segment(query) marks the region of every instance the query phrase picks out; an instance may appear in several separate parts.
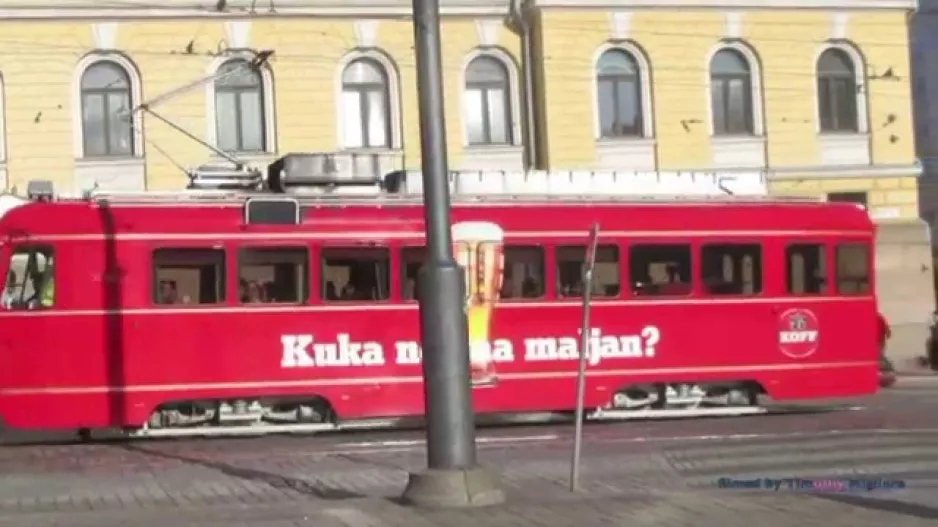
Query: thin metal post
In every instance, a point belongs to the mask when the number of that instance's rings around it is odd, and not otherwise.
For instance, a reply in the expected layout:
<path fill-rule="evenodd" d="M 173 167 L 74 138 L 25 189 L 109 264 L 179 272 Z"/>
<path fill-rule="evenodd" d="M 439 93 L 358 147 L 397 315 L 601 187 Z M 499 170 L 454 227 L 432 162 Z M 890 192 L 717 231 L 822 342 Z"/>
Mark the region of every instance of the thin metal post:
<path fill-rule="evenodd" d="M 593 275 L 599 232 L 599 224 L 593 224 L 590 231 L 590 237 L 585 260 L 585 267 L 582 280 L 583 292 L 580 350 L 576 391 L 575 425 L 569 487 L 571 492 L 577 491 L 579 487 L 579 478 L 584 416 L 585 385 L 589 351 L 590 313 Z"/>
<path fill-rule="evenodd" d="M 425 222 L 428 256 L 418 275 L 424 384 L 427 425 L 427 449 L 428 467 L 432 470 L 473 469 L 476 464 L 475 426 L 472 406 L 467 321 L 464 310 L 465 286 L 464 272 L 454 259 L 451 229 L 447 153 L 445 133 L 439 6 L 439 0 L 413 0 L 413 10 Z"/>

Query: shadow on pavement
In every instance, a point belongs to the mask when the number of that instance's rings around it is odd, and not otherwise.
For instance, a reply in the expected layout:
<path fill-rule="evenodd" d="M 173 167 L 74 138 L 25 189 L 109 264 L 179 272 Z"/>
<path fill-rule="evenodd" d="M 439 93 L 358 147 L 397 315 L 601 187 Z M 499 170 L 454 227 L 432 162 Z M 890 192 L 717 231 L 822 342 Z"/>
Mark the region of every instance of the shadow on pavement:
<path fill-rule="evenodd" d="M 938 508 L 924 505 L 888 499 L 845 494 L 811 494 L 812 498 L 820 499 L 865 509 L 887 512 L 924 519 L 934 520 L 938 520 Z"/>
<path fill-rule="evenodd" d="M 329 486 L 317 481 L 311 481 L 248 468 L 236 467 L 225 463 L 204 460 L 176 454 L 170 454 L 131 444 L 124 444 L 116 447 L 129 452 L 175 461 L 210 469 L 240 480 L 263 483 L 280 490 L 286 490 L 328 501 L 337 501 L 366 498 L 366 495 Z"/>

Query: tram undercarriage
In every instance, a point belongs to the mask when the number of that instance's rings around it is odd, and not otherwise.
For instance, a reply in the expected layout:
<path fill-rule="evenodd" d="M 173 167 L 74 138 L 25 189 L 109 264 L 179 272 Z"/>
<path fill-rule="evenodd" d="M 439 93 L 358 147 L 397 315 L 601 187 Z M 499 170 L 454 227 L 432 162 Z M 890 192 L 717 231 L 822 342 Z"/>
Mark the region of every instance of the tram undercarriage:
<path fill-rule="evenodd" d="M 126 431 L 130 437 L 179 437 L 202 436 L 258 435 L 284 433 L 308 433 L 344 430 L 357 430 L 421 426 L 421 418 L 396 418 L 343 421 L 336 417 L 327 401 L 320 398 L 202 401 L 171 403 L 163 406 L 153 413 L 144 427 Z M 608 405 L 588 410 L 587 420 L 612 420 L 657 419 L 753 415 L 767 412 L 759 403 L 760 386 L 755 382 L 741 381 L 730 383 L 709 384 L 695 383 L 645 384 L 630 386 L 616 393 Z M 569 419 L 571 411 L 530 414 L 486 414 L 477 416 L 477 423 L 494 425 L 524 422 L 533 423 Z M 86 430 L 82 436 L 90 437 Z"/>

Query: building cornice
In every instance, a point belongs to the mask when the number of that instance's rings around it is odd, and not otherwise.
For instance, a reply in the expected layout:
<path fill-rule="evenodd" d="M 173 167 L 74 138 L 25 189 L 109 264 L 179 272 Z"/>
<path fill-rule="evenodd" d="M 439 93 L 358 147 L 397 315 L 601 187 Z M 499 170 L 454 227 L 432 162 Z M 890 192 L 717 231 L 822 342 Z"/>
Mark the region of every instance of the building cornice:
<path fill-rule="evenodd" d="M 829 11 L 856 10 L 884 10 L 888 9 L 915 10 L 919 0 L 528 0 L 532 8 L 624 10 L 649 9 L 667 9 L 688 8 L 734 10 L 751 9 L 815 9 Z"/>
<path fill-rule="evenodd" d="M 215 18 L 222 19 L 245 18 L 297 18 L 302 17 L 345 18 L 406 18 L 412 15 L 412 0 L 272 0 L 227 0 L 225 8 L 219 11 L 217 0 L 168 0 L 142 1 L 133 0 L 117 1 L 85 0 L 0 0 L 0 19 L 30 20 L 105 19 L 178 19 L 193 18 L 198 19 Z M 444 16 L 507 16 L 511 0 L 440 0 L 441 12 Z"/>

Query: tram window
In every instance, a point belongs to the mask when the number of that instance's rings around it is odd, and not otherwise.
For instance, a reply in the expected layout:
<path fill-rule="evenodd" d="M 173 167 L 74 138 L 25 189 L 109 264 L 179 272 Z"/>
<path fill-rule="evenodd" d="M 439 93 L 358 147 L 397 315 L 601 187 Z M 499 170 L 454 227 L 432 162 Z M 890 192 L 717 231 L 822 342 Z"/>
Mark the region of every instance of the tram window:
<path fill-rule="evenodd" d="M 762 253 L 761 246 L 757 244 L 712 244 L 703 246 L 701 254 L 701 269 L 704 286 L 707 294 L 718 296 L 743 295 L 754 295 L 762 292 Z"/>
<path fill-rule="evenodd" d="M 308 298 L 309 257 L 307 249 L 300 247 L 285 247 L 269 248 L 248 248 L 240 250 L 238 263 L 239 289 L 239 301 L 246 304 L 269 303 L 305 303 Z"/>
<path fill-rule="evenodd" d="M 631 286 L 632 293 L 637 296 L 685 296 L 691 294 L 691 247 L 687 244 L 639 244 L 629 247 L 629 282 Z"/>
<path fill-rule="evenodd" d="M 402 249 L 400 255 L 400 291 L 401 299 L 406 300 L 413 300 L 417 299 L 417 275 L 426 258 L 426 247 L 408 247 Z"/>
<path fill-rule="evenodd" d="M 387 248 L 324 248 L 321 252 L 321 278 L 322 288 L 321 295 L 324 300 L 332 302 L 365 301 L 381 301 L 389 299 L 390 253 Z"/>
<path fill-rule="evenodd" d="M 505 246 L 503 250 L 504 257 L 502 286 L 500 298 L 509 300 L 542 298 L 545 294 L 545 253 L 543 248 L 532 246 Z"/>
<path fill-rule="evenodd" d="M 587 246 L 564 246 L 556 248 L 556 266 L 558 289 L 558 297 L 581 297 L 583 292 L 582 275 L 585 269 L 587 252 Z M 597 297 L 614 297 L 619 295 L 620 289 L 620 261 L 619 248 L 614 245 L 599 245 L 597 249 L 594 268 L 591 295 Z"/>
<path fill-rule="evenodd" d="M 53 248 L 46 246 L 21 246 L 16 248 L 11 258 L 5 285 L 0 301 L 5 309 L 27 309 L 48 308 L 54 305 L 54 265 Z"/>
<path fill-rule="evenodd" d="M 827 268 L 825 247 L 821 244 L 793 244 L 786 247 L 786 270 L 787 292 L 791 294 L 824 294 L 827 289 Z"/>
<path fill-rule="evenodd" d="M 869 254 L 869 246 L 864 243 L 844 243 L 837 246 L 835 258 L 837 277 L 837 293 L 848 295 L 860 295 L 869 293 L 870 283 Z"/>
<path fill-rule="evenodd" d="M 155 250 L 153 254 L 154 270 L 154 279 L 153 302 L 160 305 L 206 305 L 223 303 L 225 299 L 225 254 L 224 250 L 210 249 L 168 248 Z"/>

